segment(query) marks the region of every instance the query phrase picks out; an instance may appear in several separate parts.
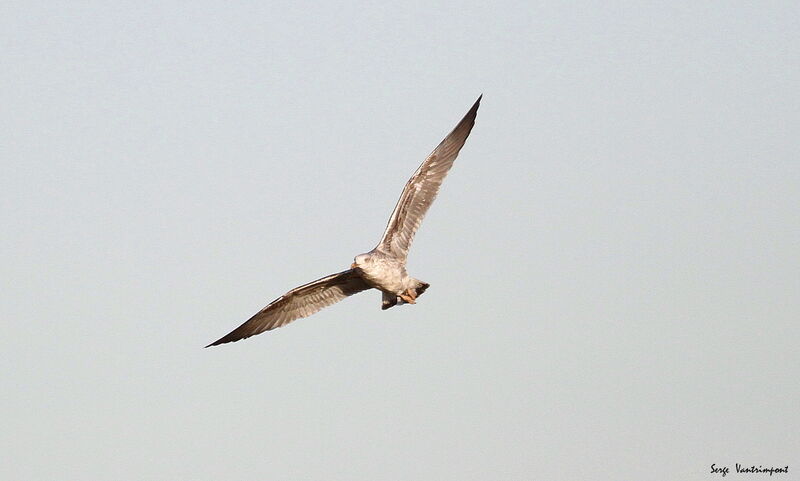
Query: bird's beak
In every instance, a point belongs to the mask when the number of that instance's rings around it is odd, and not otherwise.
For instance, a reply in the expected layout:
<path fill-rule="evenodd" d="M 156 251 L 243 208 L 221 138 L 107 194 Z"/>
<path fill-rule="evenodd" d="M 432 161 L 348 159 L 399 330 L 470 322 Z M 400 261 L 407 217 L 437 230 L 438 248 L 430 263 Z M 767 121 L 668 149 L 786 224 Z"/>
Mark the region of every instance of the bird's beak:
<path fill-rule="evenodd" d="M 357 268 L 357 264 L 355 262 L 351 264 L 351 269 L 355 269 Z"/>

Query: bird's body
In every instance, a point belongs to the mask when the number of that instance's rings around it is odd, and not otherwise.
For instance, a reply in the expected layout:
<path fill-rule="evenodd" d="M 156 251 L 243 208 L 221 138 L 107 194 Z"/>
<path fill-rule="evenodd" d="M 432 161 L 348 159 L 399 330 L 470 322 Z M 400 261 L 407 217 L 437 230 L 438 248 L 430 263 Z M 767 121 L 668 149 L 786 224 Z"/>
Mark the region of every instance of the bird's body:
<path fill-rule="evenodd" d="M 373 288 L 382 291 L 382 310 L 406 303 L 416 304 L 416 300 L 430 285 L 410 277 L 406 270 L 407 254 L 414 236 L 425 214 L 438 193 L 439 187 L 469 135 L 475 120 L 481 98 L 480 96 L 470 110 L 454 129 L 426 159 L 408 181 L 390 218 L 381 240 L 375 248 L 368 252 L 355 257 L 350 269 L 325 277 L 291 290 L 268 305 L 236 329 L 208 346 L 237 341 L 282 326 L 296 319 L 309 316 L 323 308 L 356 293 Z"/>
<path fill-rule="evenodd" d="M 398 304 L 415 303 L 415 299 L 427 289 L 428 284 L 408 276 L 405 266 L 405 261 L 376 249 L 356 257 L 351 267 L 364 279 L 365 283 L 371 287 L 379 290 L 383 293 L 382 302 L 382 309 L 387 309 Z"/>
<path fill-rule="evenodd" d="M 379 251 L 374 250 L 367 253 L 357 256 L 352 266 L 362 277 L 368 285 L 384 292 L 399 295 L 409 288 L 410 278 L 407 274 L 405 267 L 405 263 L 391 256 L 384 254 Z"/>

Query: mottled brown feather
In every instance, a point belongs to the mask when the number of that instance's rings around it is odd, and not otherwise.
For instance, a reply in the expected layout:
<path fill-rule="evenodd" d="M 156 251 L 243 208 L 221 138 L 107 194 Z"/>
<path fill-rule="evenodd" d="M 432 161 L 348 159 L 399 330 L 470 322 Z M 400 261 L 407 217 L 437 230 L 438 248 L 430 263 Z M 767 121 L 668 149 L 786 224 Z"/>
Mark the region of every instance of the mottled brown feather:
<path fill-rule="evenodd" d="M 416 232 L 429 208 L 436 197 L 443 181 L 463 146 L 473 127 L 482 96 L 480 96 L 468 112 L 457 125 L 422 163 L 407 183 L 390 218 L 381 240 L 376 248 L 400 259 L 405 259 Z"/>
<path fill-rule="evenodd" d="M 309 316 L 328 306 L 340 301 L 349 296 L 370 288 L 365 282 L 354 270 L 350 269 L 342 272 L 327 276 L 291 290 L 268 305 L 230 333 L 206 347 L 237 341 L 287 324 L 297 319 Z"/>

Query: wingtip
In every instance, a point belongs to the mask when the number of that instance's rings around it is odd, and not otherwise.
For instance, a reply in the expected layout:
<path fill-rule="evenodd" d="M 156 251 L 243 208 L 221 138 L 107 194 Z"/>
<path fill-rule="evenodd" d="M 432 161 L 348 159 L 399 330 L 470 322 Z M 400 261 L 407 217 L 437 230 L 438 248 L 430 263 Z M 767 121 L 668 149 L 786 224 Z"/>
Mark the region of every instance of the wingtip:
<path fill-rule="evenodd" d="M 469 113 L 476 113 L 480 105 L 482 98 L 483 94 L 480 94 L 480 95 L 475 102 L 471 108 Z"/>
<path fill-rule="evenodd" d="M 232 340 L 226 338 L 228 337 L 226 336 L 204 347 L 205 348 L 207 348 L 227 343 L 231 342 L 235 342 L 239 340 L 240 339 L 236 339 Z"/>
<path fill-rule="evenodd" d="M 241 334 L 237 333 L 238 327 L 237 329 L 219 339 L 208 345 L 203 348 L 207 348 L 228 343 L 233 343 L 250 337 L 255 334 Z"/>
<path fill-rule="evenodd" d="M 227 340 L 228 336 L 224 336 L 224 337 L 217 340 L 204 347 L 204 349 L 207 348 L 219 345 L 230 342 L 234 342 L 236 341 Z"/>

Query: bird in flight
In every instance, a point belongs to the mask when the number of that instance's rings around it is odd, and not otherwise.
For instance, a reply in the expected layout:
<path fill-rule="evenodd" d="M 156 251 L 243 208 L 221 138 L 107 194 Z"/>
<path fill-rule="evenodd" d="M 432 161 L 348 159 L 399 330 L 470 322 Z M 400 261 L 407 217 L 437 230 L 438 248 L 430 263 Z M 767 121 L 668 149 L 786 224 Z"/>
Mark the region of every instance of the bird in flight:
<path fill-rule="evenodd" d="M 409 276 L 406 271 L 407 255 L 414 236 L 430 206 L 434 200 L 444 179 L 469 135 L 474 124 L 482 94 L 463 118 L 423 162 L 408 181 L 391 215 L 382 237 L 377 246 L 369 252 L 357 255 L 349 269 L 319 279 L 291 290 L 269 304 L 237 328 L 206 347 L 238 341 L 287 324 L 297 319 L 309 316 L 326 307 L 357 293 L 374 288 L 382 291 L 382 310 L 404 304 L 415 304 L 417 298 L 425 292 L 429 284 Z"/>

